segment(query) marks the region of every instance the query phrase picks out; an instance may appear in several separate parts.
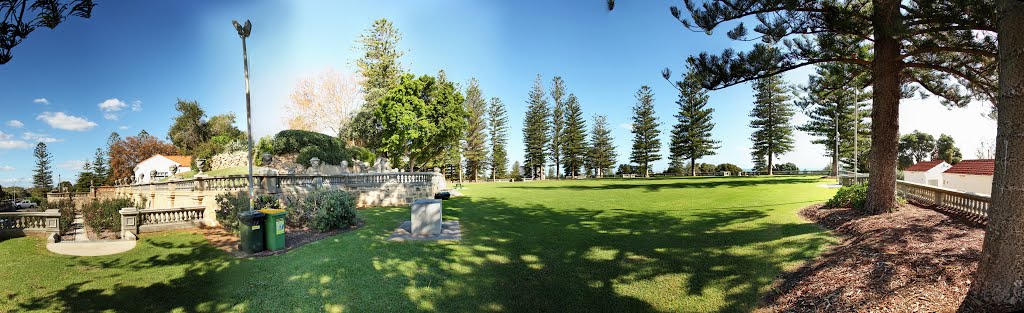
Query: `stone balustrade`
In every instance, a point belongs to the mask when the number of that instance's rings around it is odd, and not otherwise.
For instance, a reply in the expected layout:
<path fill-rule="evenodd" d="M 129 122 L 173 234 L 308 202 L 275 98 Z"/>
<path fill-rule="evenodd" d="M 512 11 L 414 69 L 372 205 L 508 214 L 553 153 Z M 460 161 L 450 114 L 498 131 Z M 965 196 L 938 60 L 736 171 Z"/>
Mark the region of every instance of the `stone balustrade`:
<path fill-rule="evenodd" d="M 0 238 L 8 238 L 39 234 L 47 236 L 48 242 L 56 242 L 60 240 L 60 222 L 59 224 L 60 212 L 56 209 L 51 209 L 43 212 L 0 212 Z"/>

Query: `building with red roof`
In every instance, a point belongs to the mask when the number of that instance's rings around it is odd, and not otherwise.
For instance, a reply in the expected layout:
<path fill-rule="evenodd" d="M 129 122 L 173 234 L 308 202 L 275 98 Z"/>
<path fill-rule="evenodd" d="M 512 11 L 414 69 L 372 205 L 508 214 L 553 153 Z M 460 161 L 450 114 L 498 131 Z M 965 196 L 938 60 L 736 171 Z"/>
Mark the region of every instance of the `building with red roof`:
<path fill-rule="evenodd" d="M 933 160 L 929 161 L 919 162 L 909 167 L 904 170 L 904 180 L 910 182 L 929 185 L 938 187 L 942 187 L 944 181 L 942 173 L 953 166 L 941 160 Z"/>
<path fill-rule="evenodd" d="M 995 168 L 993 159 L 981 159 L 977 160 L 963 160 L 943 172 L 943 187 L 972 193 L 985 194 L 991 194 L 992 180 Z"/>

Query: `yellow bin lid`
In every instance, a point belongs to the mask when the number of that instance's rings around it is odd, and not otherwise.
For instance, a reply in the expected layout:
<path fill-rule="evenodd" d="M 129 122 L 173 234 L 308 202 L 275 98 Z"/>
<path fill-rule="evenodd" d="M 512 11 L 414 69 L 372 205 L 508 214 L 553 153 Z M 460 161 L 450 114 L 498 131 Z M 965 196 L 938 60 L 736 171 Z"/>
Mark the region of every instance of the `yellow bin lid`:
<path fill-rule="evenodd" d="M 258 211 L 265 214 L 279 214 L 287 212 L 285 211 L 287 210 L 279 209 L 262 209 Z"/>

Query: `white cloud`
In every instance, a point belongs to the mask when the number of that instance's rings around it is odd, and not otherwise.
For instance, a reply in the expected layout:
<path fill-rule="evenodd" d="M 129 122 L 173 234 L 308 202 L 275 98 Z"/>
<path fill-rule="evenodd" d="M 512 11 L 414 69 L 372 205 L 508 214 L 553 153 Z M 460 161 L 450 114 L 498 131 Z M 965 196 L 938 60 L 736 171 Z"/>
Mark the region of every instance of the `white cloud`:
<path fill-rule="evenodd" d="M 86 163 L 86 161 L 80 160 L 68 160 L 57 164 L 57 167 L 60 168 L 75 171 L 82 170 L 82 169 Z"/>
<path fill-rule="evenodd" d="M 102 116 L 107 120 L 118 120 L 119 118 L 119 116 L 117 114 L 113 113 L 106 113 Z"/>
<path fill-rule="evenodd" d="M 124 131 L 122 130 L 127 130 L 131 127 L 123 125 L 121 126 L 119 126 L 118 129 Z"/>
<path fill-rule="evenodd" d="M 7 172 L 14 171 L 17 169 L 13 167 L 8 165 L 0 165 L 0 171 L 5 171 Z"/>
<path fill-rule="evenodd" d="M 51 137 L 45 134 L 42 134 L 30 132 L 24 132 L 22 138 L 30 142 L 37 142 L 50 143 L 62 141 L 58 139 Z"/>
<path fill-rule="evenodd" d="M 32 145 L 24 141 L 20 140 L 0 140 L 0 149 L 13 149 L 28 148 L 32 146 Z"/>
<path fill-rule="evenodd" d="M 58 129 L 74 131 L 87 131 L 97 126 L 97 124 L 84 118 L 65 114 L 64 112 L 58 112 L 54 113 L 50 112 L 44 112 L 37 117 L 37 120 L 41 120 L 45 122 L 55 129 Z"/>
<path fill-rule="evenodd" d="M 8 140 L 14 137 L 12 136 L 14 135 L 7 134 L 1 131 L 0 132 L 0 140 Z"/>
<path fill-rule="evenodd" d="M 619 125 L 622 128 L 627 130 L 632 131 L 632 124 L 630 123 L 623 123 Z"/>
<path fill-rule="evenodd" d="M 40 103 L 45 105 L 49 105 L 51 103 L 45 98 L 38 98 L 33 100 L 34 103 Z"/>
<path fill-rule="evenodd" d="M 116 98 L 112 98 L 104 101 L 98 104 L 101 111 L 108 112 L 114 112 L 119 111 L 123 109 L 128 106 L 126 103 Z"/>
<path fill-rule="evenodd" d="M 142 110 L 142 106 L 141 101 L 137 100 L 135 100 L 131 105 L 131 111 L 134 112 L 138 112 Z"/>
<path fill-rule="evenodd" d="M 20 128 L 24 126 L 24 125 L 25 124 L 18 120 L 11 120 L 6 123 L 8 126 L 16 128 Z"/>

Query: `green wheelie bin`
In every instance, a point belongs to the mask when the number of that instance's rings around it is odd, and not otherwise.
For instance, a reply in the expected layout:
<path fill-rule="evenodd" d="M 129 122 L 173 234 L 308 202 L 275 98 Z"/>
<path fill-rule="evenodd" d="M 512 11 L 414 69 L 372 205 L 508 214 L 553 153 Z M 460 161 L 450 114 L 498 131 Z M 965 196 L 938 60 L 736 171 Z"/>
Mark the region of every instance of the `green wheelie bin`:
<path fill-rule="evenodd" d="M 280 250 L 285 248 L 285 221 L 286 211 L 281 209 L 263 209 L 258 211 L 266 215 L 264 226 L 265 246 L 269 250 Z"/>
<path fill-rule="evenodd" d="M 238 214 L 239 221 L 240 241 L 240 250 L 249 253 L 254 253 L 264 251 L 264 225 L 266 214 L 256 211 L 245 210 Z"/>

